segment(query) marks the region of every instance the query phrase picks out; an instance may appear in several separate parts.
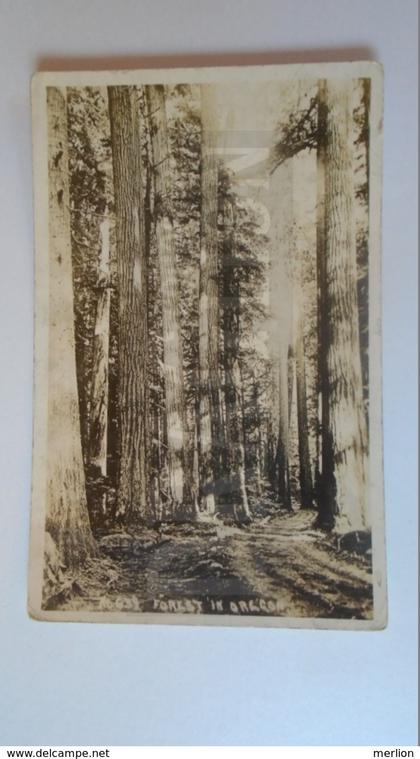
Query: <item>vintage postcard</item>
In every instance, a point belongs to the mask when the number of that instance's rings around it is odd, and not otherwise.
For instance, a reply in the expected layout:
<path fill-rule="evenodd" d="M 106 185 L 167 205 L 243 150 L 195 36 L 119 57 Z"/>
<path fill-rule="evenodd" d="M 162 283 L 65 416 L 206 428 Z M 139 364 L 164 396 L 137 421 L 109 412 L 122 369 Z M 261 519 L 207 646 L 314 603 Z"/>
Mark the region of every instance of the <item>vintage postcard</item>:
<path fill-rule="evenodd" d="M 381 403 L 380 218 L 382 129 L 382 69 L 377 63 L 362 63 L 36 74 L 32 83 L 33 110 L 36 258 L 35 399 L 29 613 L 38 620 L 243 625 L 377 630 L 386 626 L 386 582 L 384 536 Z"/>

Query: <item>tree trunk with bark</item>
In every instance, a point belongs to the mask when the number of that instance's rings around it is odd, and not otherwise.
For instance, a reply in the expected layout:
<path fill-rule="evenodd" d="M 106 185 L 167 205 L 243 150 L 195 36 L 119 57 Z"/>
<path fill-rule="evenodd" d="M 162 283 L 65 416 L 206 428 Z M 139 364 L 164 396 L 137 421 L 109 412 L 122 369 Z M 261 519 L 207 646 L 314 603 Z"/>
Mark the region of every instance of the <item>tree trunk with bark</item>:
<path fill-rule="evenodd" d="M 363 214 L 358 236 L 358 249 L 357 253 L 358 271 L 358 292 L 360 344 L 364 402 L 367 431 L 369 436 L 369 226 L 370 204 L 370 113 L 371 79 L 363 79 L 361 83 L 362 91 L 361 99 L 362 115 L 362 126 L 358 137 L 363 149 L 362 167 L 365 177 L 364 185 L 359 190 L 359 196 L 363 201 L 362 206 Z"/>
<path fill-rule="evenodd" d="M 271 330 L 270 341 L 273 369 L 272 394 L 272 410 L 274 441 L 274 460 L 270 468 L 270 477 L 272 486 L 280 505 L 287 509 L 291 508 L 289 465 L 289 350 L 291 339 L 291 301 L 287 270 L 287 263 L 290 259 L 292 247 L 293 205 L 293 162 L 289 159 L 279 166 L 270 176 L 270 210 L 271 214 L 270 239 L 270 316 Z"/>
<path fill-rule="evenodd" d="M 107 474 L 107 458 L 108 448 L 107 444 L 108 430 L 108 374 L 109 352 L 110 322 L 109 252 L 109 219 L 105 218 L 100 225 L 101 247 L 97 288 L 97 301 L 93 348 L 91 412 L 89 469 L 105 477 Z"/>
<path fill-rule="evenodd" d="M 147 337 L 147 254 L 145 236 L 145 220 L 142 183 L 143 170 L 141 152 L 141 140 L 137 90 L 133 86 L 108 87 L 116 222 L 116 244 L 118 264 L 119 311 L 119 410 L 120 460 L 119 465 L 117 518 L 127 521 L 134 519 L 151 519 L 149 494 L 147 449 L 148 442 Z"/>
<path fill-rule="evenodd" d="M 324 89 L 325 117 L 325 274 L 325 322 L 322 334 L 322 352 L 326 359 L 326 375 L 322 378 L 323 398 L 321 521 L 341 533 L 366 529 L 369 524 L 366 493 L 367 473 L 366 451 L 367 443 L 366 422 L 363 405 L 363 391 L 360 352 L 358 314 L 356 245 L 353 207 L 354 203 L 351 127 L 352 121 L 350 87 L 342 82 L 329 81 Z"/>
<path fill-rule="evenodd" d="M 288 350 L 281 351 L 278 361 L 278 387 L 279 391 L 278 400 L 278 433 L 276 455 L 276 485 L 278 499 L 281 506 L 289 510 L 291 509 L 290 477 L 289 468 L 289 372 Z"/>
<path fill-rule="evenodd" d="M 48 563 L 50 567 L 52 554 L 56 557 L 50 570 L 58 575 L 62 567 L 76 571 L 88 558 L 96 555 L 96 546 L 91 530 L 87 506 L 81 436 L 76 371 L 71 249 L 66 92 L 51 86 L 47 90 L 49 194 L 49 273 L 51 285 L 49 303 L 49 324 L 48 447 L 48 478 L 46 520 Z"/>
<path fill-rule="evenodd" d="M 201 116 L 202 120 L 201 143 L 201 205 L 200 250 L 199 311 L 199 341 L 200 441 L 200 508 L 208 514 L 214 513 L 216 508 L 216 482 L 219 477 L 221 438 L 219 363 L 219 294 L 218 271 L 218 231 L 217 227 L 218 207 L 218 169 L 215 151 L 216 107 L 212 85 L 201 85 Z"/>
<path fill-rule="evenodd" d="M 200 474 L 200 410 L 199 387 L 199 379 L 196 377 L 196 385 L 197 391 L 194 401 L 194 406 L 193 413 L 194 417 L 193 440 L 192 480 L 192 494 L 193 500 L 196 504 L 197 512 L 200 507 L 200 489 L 201 485 Z"/>
<path fill-rule="evenodd" d="M 184 395 L 183 362 L 183 354 L 180 323 L 172 211 L 171 207 L 170 190 L 172 180 L 170 168 L 170 151 L 168 135 L 164 87 L 160 85 L 151 85 L 146 87 L 153 159 L 154 191 L 154 209 L 162 301 L 164 374 L 167 432 L 167 457 L 169 484 L 169 509 L 173 519 L 189 518 L 196 514 L 191 496 L 190 477 L 186 466 L 186 452 L 187 434 Z"/>
<path fill-rule="evenodd" d="M 225 198 L 223 208 L 223 314 L 224 360 L 226 424 L 226 457 L 227 469 L 224 480 L 224 499 L 227 507 L 238 522 L 249 521 L 250 515 L 246 487 L 245 460 L 245 451 L 242 414 L 242 381 L 239 354 L 240 298 L 240 283 L 238 266 L 235 253 L 235 211 L 233 202 Z"/>
<path fill-rule="evenodd" d="M 264 462 L 263 429 L 262 417 L 260 405 L 259 387 L 254 370 L 252 373 L 252 395 L 254 407 L 256 429 L 255 452 L 255 478 L 256 492 L 258 496 L 261 496 L 263 492 L 263 476 Z"/>
<path fill-rule="evenodd" d="M 303 318 L 301 299 L 299 293 L 297 293 L 296 302 L 296 325 L 295 352 L 296 386 L 297 411 L 298 433 L 299 467 L 299 476 L 301 503 L 303 508 L 313 508 L 313 490 L 309 443 L 307 400 L 305 356 L 304 341 Z"/>
<path fill-rule="evenodd" d="M 318 396 L 318 427 L 316 441 L 315 494 L 318 507 L 320 523 L 327 527 L 333 527 L 333 516 L 328 514 L 323 504 L 324 500 L 329 501 L 333 498 L 334 483 L 322 476 L 323 460 L 323 431 L 328 429 L 328 407 L 324 400 L 327 395 L 327 354 L 325 348 L 327 341 L 326 284 L 325 254 L 326 246 L 326 218 L 325 195 L 326 157 L 326 126 L 327 122 L 326 81 L 320 79 L 318 87 L 317 185 L 316 234 L 317 297 L 317 355 L 318 359 L 317 374 Z"/>

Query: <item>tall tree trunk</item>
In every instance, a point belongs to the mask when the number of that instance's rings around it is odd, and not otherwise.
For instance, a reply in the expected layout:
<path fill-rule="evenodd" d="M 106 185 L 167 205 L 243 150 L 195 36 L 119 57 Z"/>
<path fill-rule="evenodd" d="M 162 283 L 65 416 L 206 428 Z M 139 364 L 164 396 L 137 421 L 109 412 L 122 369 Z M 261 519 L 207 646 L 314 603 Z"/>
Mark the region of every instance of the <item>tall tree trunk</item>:
<path fill-rule="evenodd" d="M 297 409 L 298 433 L 299 465 L 299 477 L 302 508 L 313 508 L 313 491 L 309 444 L 307 401 L 306 376 L 303 322 L 303 318 L 300 293 L 297 293 L 296 302 L 296 328 L 295 351 L 296 383 Z"/>
<path fill-rule="evenodd" d="M 216 506 L 215 488 L 220 469 L 221 429 L 220 404 L 219 357 L 219 299 L 218 268 L 218 231 L 217 227 L 218 205 L 218 169 L 215 151 L 216 107 L 212 85 L 201 85 L 201 116 L 202 120 L 201 143 L 201 202 L 199 308 L 199 378 L 200 400 L 200 477 L 201 481 L 200 496 L 200 505 L 202 510 L 209 514 L 214 513 Z"/>
<path fill-rule="evenodd" d="M 156 520 L 160 521 L 162 516 L 161 497 L 161 483 L 162 461 L 162 443 L 160 410 L 158 404 L 156 404 L 153 419 L 153 435 L 154 441 L 153 458 L 154 474 L 152 486 L 154 514 Z"/>
<path fill-rule="evenodd" d="M 292 252 L 293 200 L 293 163 L 289 158 L 270 175 L 270 211 L 271 215 L 270 240 L 271 269 L 270 286 L 270 305 L 271 325 L 270 348 L 273 365 L 272 413 L 273 421 L 273 431 L 275 435 L 274 448 L 275 456 L 271 471 L 272 484 L 281 506 L 290 510 L 291 506 L 289 471 L 289 404 L 288 355 L 291 338 L 291 306 L 290 287 L 288 287 L 287 263 L 290 259 Z"/>
<path fill-rule="evenodd" d="M 295 356 L 294 347 L 290 344 L 288 351 L 287 357 L 288 371 L 288 413 L 289 429 L 290 427 L 290 419 L 292 411 L 293 395 L 294 391 L 295 377 Z"/>
<path fill-rule="evenodd" d="M 186 445 L 187 437 L 183 374 L 183 355 L 180 322 L 173 227 L 170 193 L 172 179 L 169 165 L 170 153 L 167 124 L 164 87 L 160 85 L 151 85 L 146 88 L 153 156 L 154 176 L 154 208 L 162 300 L 164 371 L 168 449 L 167 455 L 169 482 L 169 505 L 173 518 L 185 518 L 196 514 L 191 498 L 189 473 L 186 467 Z"/>
<path fill-rule="evenodd" d="M 279 378 L 278 383 L 279 392 L 278 401 L 278 432 L 276 456 L 276 475 L 277 493 L 280 505 L 287 509 L 291 509 L 290 479 L 289 464 L 289 384 L 288 380 L 289 370 L 288 351 L 284 350 L 279 358 L 278 365 Z"/>
<path fill-rule="evenodd" d="M 334 481 L 327 481 L 326 476 L 322 477 L 323 443 L 323 431 L 328 429 L 328 407 L 324 400 L 327 396 L 327 378 L 328 374 L 326 346 L 327 340 L 326 285 L 325 252 L 326 248 L 326 219 L 325 196 L 326 156 L 326 134 L 327 116 L 326 93 L 326 80 L 320 80 L 318 87 L 318 128 L 317 151 L 317 206 L 316 239 L 317 291 L 317 355 L 318 359 L 317 374 L 318 396 L 318 426 L 316 442 L 315 491 L 320 521 L 325 527 L 333 527 L 333 515 L 328 513 L 323 502 L 330 501 L 334 496 Z"/>
<path fill-rule="evenodd" d="M 49 536 L 45 549 L 57 557 L 57 565 L 53 571 L 59 571 L 60 565 L 72 570 L 78 569 L 89 557 L 96 555 L 96 546 L 91 531 L 87 507 L 81 437 L 76 371 L 71 250 L 71 234 L 69 200 L 69 182 L 66 91 L 51 86 L 47 90 L 48 134 L 49 201 L 49 274 L 50 278 L 49 327 L 48 444 L 48 486 L 47 493 L 46 530 Z M 47 548 L 51 538 L 54 543 L 54 551 Z"/>
<path fill-rule="evenodd" d="M 358 270 L 358 296 L 360 344 L 363 386 L 363 392 L 367 431 L 369 436 L 369 244 L 370 184 L 370 114 L 371 80 L 366 78 L 361 81 L 362 93 L 361 97 L 362 117 L 362 124 L 359 139 L 362 144 L 363 155 L 362 160 L 362 167 L 365 177 L 364 185 L 360 189 L 363 213 L 359 235 L 357 256 Z"/>
<path fill-rule="evenodd" d="M 225 398 L 226 416 L 226 449 L 227 469 L 224 486 L 225 503 L 238 522 L 249 521 L 250 515 L 246 489 L 245 466 L 245 451 L 241 410 L 242 406 L 242 382 L 239 355 L 240 295 L 240 284 L 238 266 L 235 259 L 235 211 L 233 201 L 225 198 L 223 210 L 224 238 L 223 243 L 223 325 L 224 347 Z"/>
<path fill-rule="evenodd" d="M 366 180 L 365 197 L 368 213 L 369 213 L 370 178 L 370 115 L 371 93 L 371 78 L 364 78 L 362 81 L 362 94 L 363 116 L 363 123 L 362 134 L 365 152 L 365 164 Z"/>
<path fill-rule="evenodd" d="M 116 221 L 116 242 L 118 265 L 119 309 L 119 419 L 120 451 L 117 517 L 127 520 L 139 518 L 149 520 L 151 516 L 149 503 L 147 450 L 148 440 L 147 339 L 147 258 L 142 181 L 143 168 L 142 163 L 137 91 L 133 86 L 108 87 Z"/>
<path fill-rule="evenodd" d="M 193 448 L 192 477 L 192 495 L 198 510 L 200 499 L 200 445 L 199 441 L 200 435 L 200 408 L 199 393 L 197 392 L 194 402 L 194 407 L 193 411 L 194 415 L 194 425 Z M 197 379 L 196 386 L 197 390 L 199 391 L 199 381 Z"/>
<path fill-rule="evenodd" d="M 107 458 L 108 448 L 107 444 L 108 428 L 108 374 L 109 352 L 110 322 L 109 255 L 109 219 L 105 218 L 100 225 L 101 245 L 101 252 L 99 266 L 99 274 L 97 288 L 98 292 L 93 347 L 92 384 L 91 407 L 90 443 L 89 465 L 91 470 L 105 477 L 107 473 Z"/>
<path fill-rule="evenodd" d="M 322 351 L 326 358 L 326 375 L 323 380 L 323 410 L 322 465 L 322 503 L 321 520 L 330 525 L 333 520 L 337 533 L 366 529 L 368 522 L 366 491 L 366 451 L 367 437 L 363 401 L 363 389 L 360 354 L 357 291 L 357 271 L 355 229 L 353 208 L 354 200 L 351 130 L 350 87 L 342 82 L 328 81 L 325 90 L 325 309 L 326 322 L 322 335 Z"/>
<path fill-rule="evenodd" d="M 144 199 L 145 239 L 147 262 L 147 284 L 148 294 L 153 293 L 155 297 L 148 297 L 147 321 L 148 343 L 148 378 L 151 383 L 148 408 L 149 416 L 149 426 L 152 436 L 148 459 L 150 484 L 149 489 L 154 520 L 158 523 L 162 521 L 162 490 L 161 483 L 163 468 L 161 406 L 159 363 L 160 357 L 155 338 L 155 333 L 159 330 L 160 312 L 156 295 L 158 289 L 156 269 L 151 258 L 152 242 L 152 218 L 153 214 L 152 185 L 152 157 L 150 131 L 148 127 L 148 118 L 145 92 L 144 87 L 140 101 L 140 117 L 147 126 L 144 132 L 145 139 L 145 156 L 144 160 L 145 168 Z"/>
<path fill-rule="evenodd" d="M 256 430 L 255 453 L 255 473 L 256 491 L 258 496 L 262 496 L 263 486 L 264 451 L 263 445 L 262 426 L 262 417 L 260 405 L 259 388 L 255 371 L 252 371 L 251 377 L 252 381 L 252 395 L 254 407 Z"/>

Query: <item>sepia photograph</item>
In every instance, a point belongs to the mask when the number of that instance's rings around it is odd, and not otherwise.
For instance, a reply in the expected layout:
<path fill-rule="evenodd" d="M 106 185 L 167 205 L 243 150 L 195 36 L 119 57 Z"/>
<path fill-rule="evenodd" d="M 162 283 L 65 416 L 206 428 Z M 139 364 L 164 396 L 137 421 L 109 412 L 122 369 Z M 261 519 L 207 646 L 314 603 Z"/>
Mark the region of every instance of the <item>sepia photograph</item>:
<path fill-rule="evenodd" d="M 384 537 L 381 399 L 380 224 L 382 125 L 382 70 L 375 62 L 218 68 L 37 74 L 32 81 L 36 252 L 35 398 L 29 612 L 41 620 L 272 626 L 380 630 L 386 625 L 386 579 Z"/>

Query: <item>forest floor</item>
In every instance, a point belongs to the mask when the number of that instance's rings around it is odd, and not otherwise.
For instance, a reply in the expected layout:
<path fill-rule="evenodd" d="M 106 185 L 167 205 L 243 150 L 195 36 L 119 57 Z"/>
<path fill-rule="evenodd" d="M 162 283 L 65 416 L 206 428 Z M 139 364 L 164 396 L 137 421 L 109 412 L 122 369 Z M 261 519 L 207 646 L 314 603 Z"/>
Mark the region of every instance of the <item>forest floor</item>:
<path fill-rule="evenodd" d="M 334 538 L 314 528 L 314 512 L 301 510 L 256 518 L 247 526 L 226 525 L 218 520 L 178 525 L 163 525 L 157 530 L 133 530 L 98 536 L 100 558 L 91 562 L 59 604 L 59 608 L 65 610 L 88 609 L 92 611 L 140 611 L 284 616 L 293 617 L 343 618 L 370 619 L 373 611 L 372 584 L 370 551 L 360 554 L 350 553 L 339 548 Z"/>

